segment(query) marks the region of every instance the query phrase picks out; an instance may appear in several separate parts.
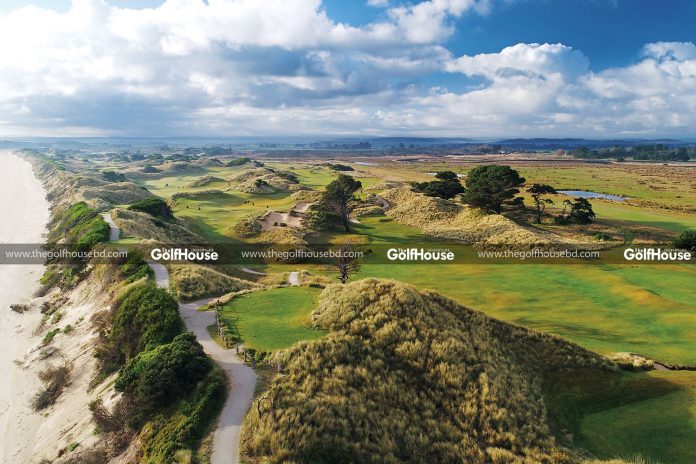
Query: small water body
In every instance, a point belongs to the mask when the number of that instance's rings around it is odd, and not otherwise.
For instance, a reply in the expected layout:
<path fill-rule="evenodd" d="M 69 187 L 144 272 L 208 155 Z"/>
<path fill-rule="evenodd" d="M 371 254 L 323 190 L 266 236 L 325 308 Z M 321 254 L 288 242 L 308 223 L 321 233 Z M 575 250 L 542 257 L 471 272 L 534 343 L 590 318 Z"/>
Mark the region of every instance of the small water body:
<path fill-rule="evenodd" d="M 366 166 L 375 166 L 378 164 L 374 163 L 367 162 L 361 161 L 354 161 L 353 164 L 361 165 Z"/>
<path fill-rule="evenodd" d="M 573 190 L 562 190 L 558 193 L 574 197 L 587 198 L 594 198 L 603 199 L 622 202 L 628 198 L 615 195 L 607 194 L 596 192 L 591 191 Z"/>

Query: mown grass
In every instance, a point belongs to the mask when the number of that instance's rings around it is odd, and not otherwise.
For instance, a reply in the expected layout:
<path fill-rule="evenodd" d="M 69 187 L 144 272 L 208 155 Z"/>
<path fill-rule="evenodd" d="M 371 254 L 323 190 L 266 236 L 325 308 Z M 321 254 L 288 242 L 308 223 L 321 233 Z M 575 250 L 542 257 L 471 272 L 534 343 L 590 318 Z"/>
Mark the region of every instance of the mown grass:
<path fill-rule="evenodd" d="M 232 327 L 236 328 L 243 343 L 248 347 L 263 351 L 272 351 L 287 348 L 298 341 L 315 339 L 322 336 L 324 332 L 311 328 L 309 316 L 315 306 L 320 289 L 306 287 L 285 287 L 250 293 L 235 298 L 221 308 L 221 318 Z"/>
<path fill-rule="evenodd" d="M 584 448 L 599 458 L 609 458 L 639 454 L 644 458 L 670 464 L 692 464 L 696 456 L 693 444 L 696 440 L 696 372 L 684 371 L 653 371 L 637 373 L 604 373 L 582 370 L 561 372 L 549 375 L 546 380 L 547 395 L 546 401 L 556 427 L 572 435 L 572 445 Z"/>

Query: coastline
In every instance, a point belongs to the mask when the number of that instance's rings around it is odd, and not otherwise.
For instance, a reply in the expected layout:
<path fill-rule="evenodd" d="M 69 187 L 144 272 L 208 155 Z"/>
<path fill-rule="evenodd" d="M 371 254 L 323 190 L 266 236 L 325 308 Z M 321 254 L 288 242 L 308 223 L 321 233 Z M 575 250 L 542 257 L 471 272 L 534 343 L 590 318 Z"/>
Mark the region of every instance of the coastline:
<path fill-rule="evenodd" d="M 4 378 L 0 386 L 0 463 L 24 462 L 33 456 L 36 428 L 43 417 L 30 411 L 29 402 L 36 389 L 36 373 L 19 368 L 15 361 L 22 358 L 38 341 L 31 333 L 41 319 L 40 311 L 32 310 L 20 315 L 10 310 L 10 304 L 30 301 L 39 285 L 39 280 L 43 272 L 44 265 L 0 265 L 0 349 L 3 353 L 0 362 L 0 370 Z M 0 243 L 43 243 L 49 216 L 49 205 L 42 183 L 37 179 L 29 162 L 7 150 L 0 150 L 0 216 L 5 220 L 0 223 Z"/>

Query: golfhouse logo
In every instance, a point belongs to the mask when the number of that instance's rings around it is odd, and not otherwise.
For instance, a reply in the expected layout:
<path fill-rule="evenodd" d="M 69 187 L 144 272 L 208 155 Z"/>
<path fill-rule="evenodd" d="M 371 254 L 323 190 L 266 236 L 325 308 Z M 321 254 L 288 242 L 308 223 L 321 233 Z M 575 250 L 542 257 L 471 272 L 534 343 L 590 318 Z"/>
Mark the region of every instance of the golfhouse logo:
<path fill-rule="evenodd" d="M 640 248 L 642 249 L 627 248 L 624 252 L 624 258 L 629 261 L 691 261 L 692 255 L 689 251 L 669 249 L 665 250 L 658 248 Z"/>
<path fill-rule="evenodd" d="M 391 248 L 387 250 L 387 258 L 391 261 L 454 261 L 455 256 L 453 252 L 447 249 L 438 249 L 428 250 L 421 248 Z"/>
<path fill-rule="evenodd" d="M 216 251 L 208 249 L 198 249 L 190 250 L 187 248 L 167 248 L 169 249 L 153 248 L 150 253 L 151 258 L 156 261 L 216 261 L 220 258 Z"/>

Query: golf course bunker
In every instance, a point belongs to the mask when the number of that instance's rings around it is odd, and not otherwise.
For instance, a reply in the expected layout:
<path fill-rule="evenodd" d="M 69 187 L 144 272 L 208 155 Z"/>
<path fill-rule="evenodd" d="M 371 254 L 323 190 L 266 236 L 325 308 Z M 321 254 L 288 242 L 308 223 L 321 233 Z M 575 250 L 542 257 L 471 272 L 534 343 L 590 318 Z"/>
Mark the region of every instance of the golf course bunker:
<path fill-rule="evenodd" d="M 274 211 L 269 211 L 256 221 L 261 225 L 263 231 L 267 231 L 283 227 L 290 227 L 299 228 L 303 227 L 303 221 L 305 217 L 305 214 L 313 203 L 305 202 L 299 202 L 288 213 L 282 213 Z"/>

